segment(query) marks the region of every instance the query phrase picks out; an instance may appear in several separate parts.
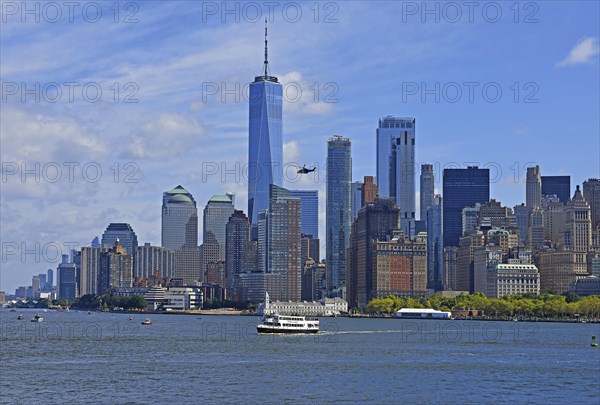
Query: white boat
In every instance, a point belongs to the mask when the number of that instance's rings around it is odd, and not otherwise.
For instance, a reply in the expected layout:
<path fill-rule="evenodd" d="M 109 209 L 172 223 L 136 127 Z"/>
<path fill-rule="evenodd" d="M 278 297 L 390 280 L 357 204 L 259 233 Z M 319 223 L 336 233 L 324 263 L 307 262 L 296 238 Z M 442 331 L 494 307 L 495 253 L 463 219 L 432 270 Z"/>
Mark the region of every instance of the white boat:
<path fill-rule="evenodd" d="M 31 320 L 31 322 L 41 322 L 45 319 L 40 315 L 38 314 L 34 316 Z"/>
<path fill-rule="evenodd" d="M 304 316 L 284 316 L 276 314 L 264 316 L 261 324 L 257 325 L 257 332 L 260 334 L 316 334 L 319 330 L 319 320 L 314 318 L 308 318 Z"/>
<path fill-rule="evenodd" d="M 150 318 L 146 318 L 145 320 L 140 323 L 143 325 L 152 325 L 152 320 L 151 322 Z"/>

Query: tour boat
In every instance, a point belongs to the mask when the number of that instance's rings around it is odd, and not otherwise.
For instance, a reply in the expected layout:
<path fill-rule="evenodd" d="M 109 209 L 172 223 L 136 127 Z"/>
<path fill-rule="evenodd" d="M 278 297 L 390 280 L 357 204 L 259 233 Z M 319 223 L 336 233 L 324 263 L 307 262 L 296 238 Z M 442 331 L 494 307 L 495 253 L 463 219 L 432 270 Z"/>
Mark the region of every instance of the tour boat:
<path fill-rule="evenodd" d="M 315 334 L 319 332 L 319 320 L 314 318 L 308 318 L 304 316 L 284 316 L 276 314 L 264 316 L 261 324 L 257 325 L 257 332 L 260 334 Z"/>
<path fill-rule="evenodd" d="M 31 320 L 31 322 L 42 322 L 44 318 L 40 315 L 38 314 L 34 316 Z"/>

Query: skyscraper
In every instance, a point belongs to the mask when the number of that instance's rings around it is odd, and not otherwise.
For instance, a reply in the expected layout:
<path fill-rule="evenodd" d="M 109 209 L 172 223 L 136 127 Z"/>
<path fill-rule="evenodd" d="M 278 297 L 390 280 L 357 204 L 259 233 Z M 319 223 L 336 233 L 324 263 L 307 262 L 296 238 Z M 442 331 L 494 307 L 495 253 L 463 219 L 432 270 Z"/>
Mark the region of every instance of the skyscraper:
<path fill-rule="evenodd" d="M 316 239 L 318 236 L 318 190 L 290 190 L 290 197 L 299 198 L 301 202 L 301 233 L 307 236 L 309 235 Z"/>
<path fill-rule="evenodd" d="M 538 165 L 534 167 L 527 167 L 526 184 L 526 207 L 530 210 L 537 208 L 541 208 L 542 185 L 541 178 L 540 169 Z"/>
<path fill-rule="evenodd" d="M 123 287 L 132 287 L 133 275 L 133 256 L 126 251 L 117 239 L 112 247 L 108 251 L 101 253 L 97 284 L 98 294 L 104 294 L 109 293 L 112 288 Z"/>
<path fill-rule="evenodd" d="M 352 222 L 357 218 L 359 209 L 362 207 L 362 191 L 363 181 L 356 181 L 351 183 L 351 198 Z"/>
<path fill-rule="evenodd" d="M 351 139 L 339 136 L 335 136 L 328 139 L 327 162 L 326 209 L 326 254 L 327 276 L 327 287 L 329 292 L 346 286 L 346 250 L 349 245 L 352 218 L 351 195 L 352 170 L 351 147 Z"/>
<path fill-rule="evenodd" d="M 175 259 L 174 278 L 179 280 L 184 284 L 192 284 L 203 279 L 200 250 L 198 246 L 198 218 L 196 202 L 191 194 L 183 186 L 179 185 L 173 189 L 163 193 L 162 212 L 162 226 L 161 243 L 163 247 L 175 250 Z"/>
<path fill-rule="evenodd" d="M 238 285 L 238 278 L 240 273 L 246 271 L 245 263 L 247 244 L 250 238 L 250 224 L 248 218 L 243 211 L 235 210 L 230 217 L 226 227 L 226 283 L 228 288 L 231 289 Z"/>
<path fill-rule="evenodd" d="M 107 228 L 103 234 L 101 244 L 107 246 L 114 246 L 117 239 L 120 241 L 120 245 L 125 249 L 127 254 L 134 256 L 138 246 L 137 236 L 129 223 L 111 223 Z"/>
<path fill-rule="evenodd" d="M 234 211 L 234 207 L 232 199 L 232 195 L 228 194 L 226 195 L 213 195 L 207 203 L 203 212 L 203 236 L 202 253 L 203 273 L 205 275 L 209 264 L 212 264 L 225 261 L 226 225 Z"/>
<path fill-rule="evenodd" d="M 395 204 L 393 199 L 376 199 L 375 203 L 368 204 L 361 208 L 357 219 L 352 226 L 352 233 L 349 254 L 349 271 L 347 283 L 347 299 L 350 307 L 363 307 L 373 298 L 373 293 L 376 289 L 373 276 L 375 259 L 374 246 L 373 242 L 377 240 L 388 240 L 399 230 L 400 222 L 400 210 Z"/>
<path fill-rule="evenodd" d="M 424 221 L 427 220 L 427 212 L 430 207 L 434 205 L 434 179 L 433 164 L 421 164 L 420 185 L 420 220 Z"/>
<path fill-rule="evenodd" d="M 269 207 L 269 184 L 283 186 L 283 152 L 282 129 L 282 86 L 278 81 L 277 77 L 270 76 L 269 71 L 267 47 L 267 29 L 265 25 L 265 44 L 264 67 L 263 75 L 255 77 L 254 82 L 250 84 L 249 116 L 249 144 L 248 167 L 248 209 L 249 219 L 252 225 L 252 239 L 257 239 L 258 212 Z"/>
<path fill-rule="evenodd" d="M 58 295 L 59 299 L 66 299 L 68 300 L 76 298 L 78 289 L 77 282 L 77 274 L 75 263 L 69 263 L 68 255 L 62 255 L 62 260 L 57 269 L 57 279 Z"/>
<path fill-rule="evenodd" d="M 556 195 L 562 203 L 566 205 L 570 199 L 571 195 L 570 182 L 570 176 L 541 176 L 541 183 L 542 195 Z"/>
<path fill-rule="evenodd" d="M 443 289 L 443 249 L 442 216 L 442 199 L 440 195 L 435 195 L 432 204 L 427 211 L 426 217 L 427 221 L 427 288 L 438 291 Z"/>
<path fill-rule="evenodd" d="M 171 190 L 163 193 L 162 212 L 162 222 L 161 245 L 166 248 L 171 249 L 193 248 L 198 246 L 198 219 L 196 203 L 192 195 L 184 188 L 179 185 Z"/>
<path fill-rule="evenodd" d="M 380 119 L 377 131 L 376 173 L 379 192 L 381 198 L 394 198 L 401 211 L 401 226 L 406 235 L 410 235 L 415 225 L 411 224 L 415 221 L 415 127 L 415 118 L 404 118 L 388 116 Z"/>
<path fill-rule="evenodd" d="M 375 201 L 379 194 L 377 185 L 374 182 L 373 176 L 364 176 L 361 191 L 361 206 L 359 209 L 366 204 L 371 203 Z"/>
<path fill-rule="evenodd" d="M 489 201 L 489 169 L 480 169 L 475 166 L 470 166 L 465 169 L 444 169 L 443 174 L 443 246 L 458 246 L 460 237 L 462 233 L 462 210 L 466 207 L 473 207 L 477 203 L 485 203 Z"/>
<path fill-rule="evenodd" d="M 590 206 L 591 220 L 591 225 L 592 229 L 600 228 L 600 180 L 598 179 L 591 178 L 583 182 L 583 196 L 586 201 Z"/>

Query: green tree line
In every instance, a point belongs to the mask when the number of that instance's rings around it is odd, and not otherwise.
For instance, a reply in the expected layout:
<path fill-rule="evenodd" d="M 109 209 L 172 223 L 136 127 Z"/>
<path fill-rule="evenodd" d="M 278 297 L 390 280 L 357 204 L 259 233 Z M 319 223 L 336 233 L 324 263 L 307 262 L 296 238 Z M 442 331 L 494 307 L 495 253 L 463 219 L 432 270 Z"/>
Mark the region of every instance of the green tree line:
<path fill-rule="evenodd" d="M 444 311 L 449 311 L 453 309 L 476 310 L 483 312 L 485 316 L 500 317 L 509 317 L 516 316 L 530 318 L 573 318 L 577 315 L 587 318 L 600 318 L 600 296 L 596 295 L 582 298 L 574 294 L 559 295 L 547 294 L 519 294 L 506 296 L 497 299 L 488 297 L 481 293 L 469 294 L 463 294 L 453 298 L 437 295 L 419 298 L 411 297 L 407 298 L 394 296 L 390 296 L 371 300 L 365 308 L 365 312 L 371 314 L 393 314 L 401 308 L 431 308 Z"/>
<path fill-rule="evenodd" d="M 147 309 L 147 304 L 146 299 L 142 296 L 137 296 L 121 297 L 110 295 L 85 294 L 71 302 L 71 308 L 83 310 L 93 310 L 112 309 L 116 307 L 120 307 L 126 310 L 135 309 Z"/>

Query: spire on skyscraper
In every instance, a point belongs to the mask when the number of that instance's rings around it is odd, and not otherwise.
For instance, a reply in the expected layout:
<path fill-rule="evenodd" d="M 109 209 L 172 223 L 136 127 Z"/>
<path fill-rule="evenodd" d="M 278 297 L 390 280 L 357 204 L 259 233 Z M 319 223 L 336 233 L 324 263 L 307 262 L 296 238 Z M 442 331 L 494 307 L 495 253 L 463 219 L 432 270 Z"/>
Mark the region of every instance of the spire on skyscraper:
<path fill-rule="evenodd" d="M 268 49 L 267 30 L 267 20 L 265 17 L 265 51 L 264 70 L 264 76 L 266 79 L 269 75 L 268 74 Z"/>

